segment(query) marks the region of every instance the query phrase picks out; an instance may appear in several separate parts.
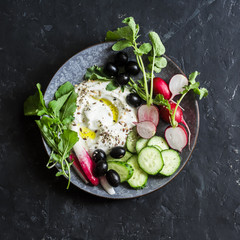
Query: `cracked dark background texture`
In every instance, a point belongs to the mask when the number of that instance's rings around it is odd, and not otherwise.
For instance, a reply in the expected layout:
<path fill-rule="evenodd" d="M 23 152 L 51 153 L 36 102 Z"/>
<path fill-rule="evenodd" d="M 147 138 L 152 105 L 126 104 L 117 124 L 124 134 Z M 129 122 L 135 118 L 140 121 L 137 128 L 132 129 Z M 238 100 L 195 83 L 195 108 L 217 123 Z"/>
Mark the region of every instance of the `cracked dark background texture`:
<path fill-rule="evenodd" d="M 153 240 L 182 239 L 232 240 L 239 239 L 240 233 L 240 177 L 239 173 L 240 159 L 239 155 L 240 145 L 239 103 L 240 97 L 239 77 L 240 71 L 240 1 L 234 0 L 142 1 L 123 0 L 119 1 L 61 1 L 26 1 L 14 0 L 10 1 L 0 0 L 0 9 L 0 164 L 0 239 L 114 239 L 149 239 Z M 56 170 L 47 170 L 45 166 L 48 157 L 44 150 L 38 130 L 33 119 L 23 117 L 23 101 L 35 91 L 36 82 L 41 82 L 44 91 L 54 74 L 62 64 L 74 54 L 89 46 L 103 41 L 107 30 L 112 30 L 119 26 L 122 19 L 127 16 L 134 16 L 141 27 L 142 40 L 146 40 L 148 31 L 155 30 L 160 34 L 167 49 L 166 53 L 176 61 L 187 74 L 195 70 L 201 71 L 199 82 L 209 89 L 209 97 L 200 102 L 200 132 L 197 145 L 190 160 L 181 173 L 169 184 L 162 189 L 144 197 L 130 200 L 112 201 L 98 198 L 85 193 L 73 186 L 67 192 L 65 179 L 55 177 Z"/>

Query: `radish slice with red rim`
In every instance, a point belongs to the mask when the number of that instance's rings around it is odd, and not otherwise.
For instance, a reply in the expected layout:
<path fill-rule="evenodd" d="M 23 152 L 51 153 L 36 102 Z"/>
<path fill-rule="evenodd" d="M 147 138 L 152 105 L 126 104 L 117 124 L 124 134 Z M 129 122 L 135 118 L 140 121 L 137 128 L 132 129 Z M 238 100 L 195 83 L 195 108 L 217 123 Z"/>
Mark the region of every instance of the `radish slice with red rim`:
<path fill-rule="evenodd" d="M 150 121 L 144 121 L 137 123 L 137 133 L 143 138 L 148 139 L 154 136 L 156 132 L 156 127 L 154 123 Z"/>
<path fill-rule="evenodd" d="M 181 152 L 183 148 L 187 145 L 188 141 L 188 138 L 187 133 L 184 127 L 180 125 L 176 126 L 178 127 L 173 127 L 169 126 L 165 131 L 165 138 L 168 144 L 171 148 L 179 151 L 180 152 Z"/>
<path fill-rule="evenodd" d="M 145 104 L 143 105 L 141 105 L 138 110 L 138 121 L 140 122 L 147 121 L 151 121 L 157 128 L 157 126 L 159 122 L 159 111 L 157 107 L 153 105 L 149 106 Z"/>
<path fill-rule="evenodd" d="M 172 94 L 171 98 L 169 99 L 171 100 L 177 95 L 178 95 L 184 90 L 184 86 L 188 85 L 188 81 L 187 77 L 182 74 L 177 74 L 175 75 L 171 78 L 171 79 L 169 83 L 169 89 Z"/>

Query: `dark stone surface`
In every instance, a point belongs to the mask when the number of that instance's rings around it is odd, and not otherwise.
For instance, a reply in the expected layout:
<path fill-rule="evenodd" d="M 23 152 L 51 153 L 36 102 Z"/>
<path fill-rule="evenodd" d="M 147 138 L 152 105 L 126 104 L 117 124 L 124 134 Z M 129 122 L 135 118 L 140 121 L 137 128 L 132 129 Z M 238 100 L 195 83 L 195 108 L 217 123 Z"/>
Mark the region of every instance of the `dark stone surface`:
<path fill-rule="evenodd" d="M 239 112 L 240 90 L 239 83 L 240 65 L 240 4 L 238 0 L 149 1 L 7 1 L 2 0 L 0 6 L 0 120 L 0 239 L 145 239 L 222 239 L 239 239 L 240 227 L 240 183 L 239 166 L 240 136 Z M 35 91 L 35 83 L 40 82 L 44 90 L 52 76 L 64 62 L 74 54 L 86 47 L 103 41 L 106 31 L 120 26 L 120 20 L 126 16 L 134 16 L 141 27 L 141 38 L 145 41 L 149 30 L 155 30 L 161 35 L 167 50 L 167 54 L 179 64 L 187 74 L 196 69 L 202 73 L 198 80 L 209 89 L 209 97 L 200 102 L 201 125 L 198 143 L 190 161 L 177 178 L 164 188 L 150 195 L 133 200 L 112 201 L 94 197 L 79 190 L 72 186 L 67 192 L 65 179 L 55 177 L 55 170 L 49 171 L 45 167 L 48 157 L 44 150 L 38 130 L 32 119 L 23 117 L 23 101 Z"/>

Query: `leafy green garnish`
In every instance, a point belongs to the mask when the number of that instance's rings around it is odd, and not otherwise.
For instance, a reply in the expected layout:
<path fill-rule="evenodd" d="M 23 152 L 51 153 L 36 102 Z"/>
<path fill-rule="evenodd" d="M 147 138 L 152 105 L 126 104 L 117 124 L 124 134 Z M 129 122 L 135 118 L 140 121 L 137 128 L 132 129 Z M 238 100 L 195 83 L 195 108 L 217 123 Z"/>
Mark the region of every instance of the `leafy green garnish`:
<path fill-rule="evenodd" d="M 43 98 L 40 84 L 37 84 L 38 92 L 31 96 L 25 101 L 24 106 L 24 115 L 31 115 L 42 116 L 40 120 L 35 121 L 38 126 L 43 137 L 48 145 L 52 151 L 50 158 L 47 164 L 47 168 L 51 168 L 57 164 L 62 168 L 55 176 L 65 175 L 68 179 L 68 183 L 67 188 L 69 188 L 71 175 L 70 174 L 70 167 L 72 163 L 69 163 L 67 159 L 70 155 L 70 151 L 74 145 L 78 140 L 78 134 L 72 130 L 68 129 L 68 126 L 74 119 L 73 115 L 76 110 L 76 106 L 77 94 L 75 93 L 73 85 L 69 82 L 66 82 L 58 88 L 58 89 L 55 93 L 55 99 L 50 102 L 47 107 Z"/>
<path fill-rule="evenodd" d="M 160 55 L 165 54 L 165 48 L 160 39 L 157 33 L 153 32 L 149 32 L 149 37 L 152 44 L 146 43 L 141 44 L 137 43 L 139 29 L 139 25 L 135 23 L 133 16 L 123 19 L 122 23 L 126 24 L 127 26 L 118 29 L 114 31 L 108 31 L 106 37 L 106 41 L 113 41 L 111 40 L 118 41 L 112 46 L 112 50 L 116 51 L 120 51 L 128 47 L 132 47 L 136 56 L 137 63 L 143 74 L 143 82 L 141 82 L 141 87 L 143 87 L 145 93 L 145 99 L 148 105 L 152 104 L 153 100 L 152 98 L 153 94 L 152 81 L 153 83 L 154 72 L 159 73 L 162 68 L 166 67 L 167 62 L 165 58 Z M 148 66 L 149 72 L 145 71 L 145 66 L 142 57 L 143 55 L 147 55 L 150 54 L 149 59 L 150 64 Z M 148 83 L 147 83 L 150 78 L 151 80 L 150 94 L 148 88 Z M 143 92 L 140 93 L 143 94 Z"/>
<path fill-rule="evenodd" d="M 112 91 L 118 88 L 118 86 L 113 80 L 106 86 L 106 90 L 111 91 Z"/>
<path fill-rule="evenodd" d="M 99 67 L 95 65 L 87 69 L 85 76 L 84 74 L 84 79 L 87 80 L 94 80 L 109 81 L 113 79 L 111 78 L 104 73 L 104 71 L 103 67 Z"/>

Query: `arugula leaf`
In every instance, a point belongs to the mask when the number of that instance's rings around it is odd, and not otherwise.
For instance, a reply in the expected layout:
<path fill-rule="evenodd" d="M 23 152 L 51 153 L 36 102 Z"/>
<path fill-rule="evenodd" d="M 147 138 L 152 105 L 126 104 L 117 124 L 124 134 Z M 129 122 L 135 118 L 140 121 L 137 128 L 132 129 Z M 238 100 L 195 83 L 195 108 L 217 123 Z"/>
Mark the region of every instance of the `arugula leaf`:
<path fill-rule="evenodd" d="M 71 94 L 73 90 L 68 93 L 64 95 L 63 95 L 56 100 L 51 100 L 53 101 L 49 102 L 48 106 L 57 118 L 59 116 L 59 112 L 61 108 L 62 108 L 64 104 L 67 100 L 68 98 Z"/>
<path fill-rule="evenodd" d="M 149 33 L 149 37 L 152 43 L 154 50 L 156 56 L 160 56 L 164 54 L 165 52 L 165 48 L 160 39 L 159 35 L 155 32 L 154 33 L 153 31 Z"/>
<path fill-rule="evenodd" d="M 28 97 L 26 101 L 24 103 L 24 115 L 28 116 L 33 115 L 41 116 L 48 113 L 43 97 L 43 95 L 41 91 L 41 86 L 39 83 L 36 85 L 38 90 L 33 96 Z"/>
<path fill-rule="evenodd" d="M 112 91 L 118 88 L 118 86 L 114 81 L 113 79 L 106 87 L 107 92 L 108 91 Z"/>
<path fill-rule="evenodd" d="M 56 152 L 58 152 L 58 148 L 57 148 L 55 140 L 53 135 L 51 131 L 52 131 L 50 127 L 49 126 L 42 123 L 41 120 L 35 120 L 35 121 L 37 124 L 44 139 L 50 148 L 51 148 Z"/>
<path fill-rule="evenodd" d="M 43 117 L 39 120 L 35 121 L 40 130 L 41 134 L 48 145 L 52 150 L 50 158 L 47 164 L 47 168 L 51 168 L 58 163 L 61 165 L 61 169 L 57 176 L 64 175 L 69 179 L 68 183 L 67 188 L 69 187 L 71 174 L 70 173 L 70 166 L 73 164 L 68 162 L 66 158 L 69 156 L 70 151 L 74 144 L 78 141 L 78 137 L 77 133 L 72 131 L 68 129 L 68 126 L 74 118 L 73 115 L 76 109 L 76 105 L 77 95 L 74 90 L 73 86 L 70 82 L 66 82 L 58 88 L 58 89 L 55 93 L 55 100 L 53 100 L 49 103 L 47 109 L 41 90 L 40 84 L 37 84 L 38 92 L 35 93 L 35 95 L 31 96 L 25 101 L 24 106 L 24 115 L 37 115 Z"/>
<path fill-rule="evenodd" d="M 77 94 L 74 90 L 68 99 L 65 103 L 60 111 L 60 119 L 64 125 L 67 125 L 71 123 L 74 119 L 73 115 L 76 110 L 77 106 L 76 104 L 77 98 Z"/>
<path fill-rule="evenodd" d="M 87 69 L 85 76 L 84 74 L 84 79 L 87 80 L 94 80 L 109 81 L 113 79 L 109 77 L 104 73 L 104 71 L 103 67 L 99 67 L 95 65 Z"/>
<path fill-rule="evenodd" d="M 112 46 L 112 50 L 115 51 L 120 51 L 128 47 L 131 47 L 132 45 L 131 41 L 127 40 L 122 40 L 117 42 Z"/>
<path fill-rule="evenodd" d="M 79 140 L 77 132 L 73 131 L 69 129 L 65 129 L 61 135 L 60 136 L 60 141 L 58 145 L 58 149 L 62 154 L 62 156 L 65 160 L 65 158 L 69 157 L 69 153 L 70 151 L 78 140 Z"/>
<path fill-rule="evenodd" d="M 60 86 L 56 92 L 55 93 L 55 98 L 57 99 L 61 97 L 66 94 L 68 94 L 68 93 L 73 91 L 74 89 L 73 85 L 68 81 L 66 82 Z"/>

